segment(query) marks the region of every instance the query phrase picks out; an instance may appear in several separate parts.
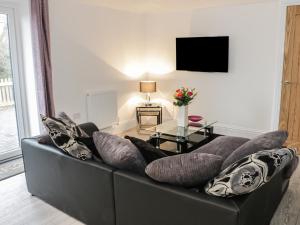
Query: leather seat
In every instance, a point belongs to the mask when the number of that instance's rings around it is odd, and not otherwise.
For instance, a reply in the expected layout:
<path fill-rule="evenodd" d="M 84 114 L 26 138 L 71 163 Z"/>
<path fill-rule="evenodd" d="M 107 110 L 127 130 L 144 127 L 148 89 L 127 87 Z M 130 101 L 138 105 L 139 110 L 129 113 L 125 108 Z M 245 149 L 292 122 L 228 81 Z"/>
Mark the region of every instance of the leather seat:
<path fill-rule="evenodd" d="M 55 207 L 87 224 L 115 225 L 114 197 L 113 190 L 113 168 L 98 161 L 82 161 L 71 157 L 65 154 L 55 147 L 39 144 L 37 138 L 22 139 L 22 147 L 27 185 L 29 192 Z M 90 135 L 94 131 L 99 130 L 92 124 L 86 124 L 81 127 Z"/>
<path fill-rule="evenodd" d="M 22 139 L 22 147 L 28 191 L 48 203 L 83 222 L 89 225 L 208 225 L 268 225 L 288 186 L 289 180 L 284 177 L 284 170 L 278 174 L 267 184 L 250 194 L 227 199 L 210 196 L 202 192 L 197 192 L 183 188 L 155 182 L 149 178 L 128 172 L 117 170 L 105 164 L 101 161 L 83 161 L 70 157 L 57 148 L 52 146 L 39 144 L 37 138 Z M 89 135 L 98 130 L 93 123 L 80 125 Z"/>
<path fill-rule="evenodd" d="M 283 173 L 279 174 L 268 183 L 251 194 L 232 198 L 223 198 L 210 196 L 202 192 L 197 192 L 179 187 L 158 183 L 153 181 L 148 178 L 123 171 L 116 171 L 114 174 L 114 187 L 117 225 L 222 225 L 268 225 L 288 186 L 288 181 L 284 182 Z"/>

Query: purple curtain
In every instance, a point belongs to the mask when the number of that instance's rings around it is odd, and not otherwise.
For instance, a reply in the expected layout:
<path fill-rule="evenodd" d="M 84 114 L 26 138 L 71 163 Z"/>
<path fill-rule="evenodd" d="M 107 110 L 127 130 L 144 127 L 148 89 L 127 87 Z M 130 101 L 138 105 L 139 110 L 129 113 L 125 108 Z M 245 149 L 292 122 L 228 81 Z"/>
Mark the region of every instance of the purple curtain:
<path fill-rule="evenodd" d="M 32 28 L 33 50 L 36 79 L 38 105 L 39 113 L 49 116 L 53 116 L 55 115 L 53 95 L 52 78 L 51 54 L 50 47 L 49 15 L 48 0 L 31 0 L 31 24 Z"/>

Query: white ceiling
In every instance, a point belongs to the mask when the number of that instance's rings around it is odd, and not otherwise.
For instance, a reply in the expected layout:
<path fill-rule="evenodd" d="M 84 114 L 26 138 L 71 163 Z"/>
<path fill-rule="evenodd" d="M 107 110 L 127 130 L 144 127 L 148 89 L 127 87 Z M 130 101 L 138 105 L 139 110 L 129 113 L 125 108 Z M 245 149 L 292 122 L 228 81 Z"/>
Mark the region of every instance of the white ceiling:
<path fill-rule="evenodd" d="M 83 2 L 91 4 L 95 4 L 101 6 L 117 9 L 129 11 L 140 12 L 150 12 L 171 11 L 175 11 L 200 8 L 220 6 L 226 5 L 243 4 L 276 1 L 280 0 L 80 0 Z"/>

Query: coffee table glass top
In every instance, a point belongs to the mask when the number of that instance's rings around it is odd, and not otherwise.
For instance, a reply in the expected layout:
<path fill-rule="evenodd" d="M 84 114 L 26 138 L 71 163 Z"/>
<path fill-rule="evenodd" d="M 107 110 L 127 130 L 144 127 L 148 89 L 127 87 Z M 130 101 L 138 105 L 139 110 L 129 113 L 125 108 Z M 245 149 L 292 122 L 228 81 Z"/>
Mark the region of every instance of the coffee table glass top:
<path fill-rule="evenodd" d="M 205 132 L 207 127 L 211 126 L 217 123 L 217 121 L 207 121 L 203 120 L 199 122 L 200 126 L 188 126 L 187 128 L 181 127 L 178 126 L 176 120 L 172 120 L 164 122 L 163 123 L 148 129 L 153 131 L 153 129 L 158 134 L 164 134 L 177 137 L 183 137 L 185 138 L 189 136 L 194 133 L 201 131 Z"/>

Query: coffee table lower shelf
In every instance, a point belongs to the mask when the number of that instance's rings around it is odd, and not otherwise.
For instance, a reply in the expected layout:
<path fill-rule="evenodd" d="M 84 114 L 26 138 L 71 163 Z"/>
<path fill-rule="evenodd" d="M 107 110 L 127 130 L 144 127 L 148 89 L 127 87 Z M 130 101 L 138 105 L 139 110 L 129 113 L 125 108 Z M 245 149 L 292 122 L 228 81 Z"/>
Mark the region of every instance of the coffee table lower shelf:
<path fill-rule="evenodd" d="M 204 132 L 196 132 L 192 134 L 187 137 L 180 137 L 162 133 L 156 133 L 151 136 L 149 140 L 149 144 L 150 143 L 157 148 L 158 148 L 171 155 L 177 154 L 186 153 L 190 152 L 196 149 L 209 142 L 213 139 L 213 127 L 211 126 L 206 128 L 205 127 L 206 131 Z M 176 149 L 172 150 L 168 150 L 164 149 L 161 148 L 161 144 L 162 144 L 166 142 L 171 142 L 176 143 Z"/>

